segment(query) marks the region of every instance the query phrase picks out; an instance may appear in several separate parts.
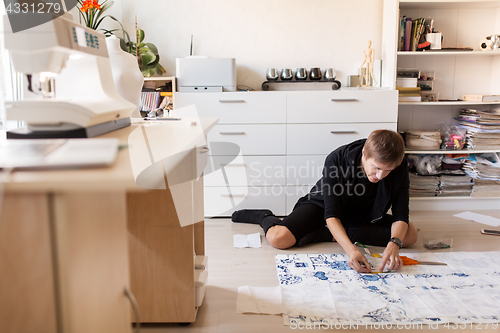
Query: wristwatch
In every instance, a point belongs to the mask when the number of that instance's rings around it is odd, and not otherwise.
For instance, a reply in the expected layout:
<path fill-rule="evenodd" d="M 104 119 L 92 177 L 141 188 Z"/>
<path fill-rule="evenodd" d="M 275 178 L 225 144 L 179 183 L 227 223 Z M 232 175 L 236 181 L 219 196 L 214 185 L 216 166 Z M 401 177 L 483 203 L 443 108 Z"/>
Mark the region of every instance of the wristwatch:
<path fill-rule="evenodd" d="M 389 242 L 393 242 L 394 243 L 400 248 L 402 248 L 403 244 L 402 240 L 400 240 L 400 239 L 396 237 L 391 237 L 393 238 L 390 238 Z"/>

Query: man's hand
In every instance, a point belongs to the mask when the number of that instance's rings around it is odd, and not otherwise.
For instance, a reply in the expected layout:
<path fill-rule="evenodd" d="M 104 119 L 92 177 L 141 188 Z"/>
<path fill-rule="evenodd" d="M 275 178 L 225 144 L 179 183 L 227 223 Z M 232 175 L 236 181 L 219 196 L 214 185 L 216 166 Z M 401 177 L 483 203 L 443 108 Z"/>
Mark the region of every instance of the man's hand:
<path fill-rule="evenodd" d="M 399 256 L 399 246 L 392 242 L 389 242 L 382 256 L 382 261 L 381 265 L 379 269 L 380 271 L 384 271 L 386 264 L 388 264 L 388 270 L 396 270 L 401 268 L 403 264 L 402 261 Z"/>
<path fill-rule="evenodd" d="M 354 248 L 353 250 L 348 253 L 349 258 L 348 263 L 349 266 L 357 272 L 362 273 L 367 273 L 371 272 L 371 267 L 368 261 L 365 257 L 358 249 Z M 364 267 L 362 265 L 363 263 Z"/>

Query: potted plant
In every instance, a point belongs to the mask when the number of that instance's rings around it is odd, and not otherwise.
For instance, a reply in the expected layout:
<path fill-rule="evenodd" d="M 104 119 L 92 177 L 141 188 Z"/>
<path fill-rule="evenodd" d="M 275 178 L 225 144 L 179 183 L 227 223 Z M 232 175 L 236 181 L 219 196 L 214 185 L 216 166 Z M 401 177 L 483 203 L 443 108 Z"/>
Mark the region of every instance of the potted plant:
<path fill-rule="evenodd" d="M 142 29 L 136 28 L 136 42 L 131 41 L 128 34 L 124 32 L 124 38 L 120 38 L 121 42 L 121 48 L 125 51 L 134 55 L 135 55 L 138 61 L 141 71 L 145 77 L 150 77 L 156 74 L 161 75 L 165 74 L 165 70 L 159 62 L 160 58 L 157 47 L 153 44 L 144 42 L 145 37 L 145 33 Z"/>

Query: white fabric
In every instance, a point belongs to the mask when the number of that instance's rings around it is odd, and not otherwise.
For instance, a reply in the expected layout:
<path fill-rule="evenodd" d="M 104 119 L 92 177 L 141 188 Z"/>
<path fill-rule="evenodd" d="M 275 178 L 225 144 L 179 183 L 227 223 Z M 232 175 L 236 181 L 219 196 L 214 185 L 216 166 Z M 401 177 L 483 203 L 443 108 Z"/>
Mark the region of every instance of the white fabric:
<path fill-rule="evenodd" d="M 348 257 L 343 254 L 326 254 L 312 255 L 304 254 L 276 255 L 278 276 L 283 289 L 284 319 L 287 324 L 294 325 L 298 322 L 309 323 L 327 320 L 331 322 L 362 321 L 368 323 L 419 323 L 430 324 L 451 322 L 458 323 L 492 323 L 500 321 L 500 252 L 449 252 L 433 253 L 421 253 L 401 254 L 417 260 L 426 261 L 446 262 L 448 266 L 428 265 L 420 265 L 404 266 L 397 272 L 374 274 L 358 274 L 347 266 Z"/>
<path fill-rule="evenodd" d="M 282 303 L 281 288 L 280 286 L 274 287 L 259 287 L 243 286 L 238 288 L 237 302 L 236 309 L 236 313 L 246 313 L 269 314 L 282 314 Z"/>

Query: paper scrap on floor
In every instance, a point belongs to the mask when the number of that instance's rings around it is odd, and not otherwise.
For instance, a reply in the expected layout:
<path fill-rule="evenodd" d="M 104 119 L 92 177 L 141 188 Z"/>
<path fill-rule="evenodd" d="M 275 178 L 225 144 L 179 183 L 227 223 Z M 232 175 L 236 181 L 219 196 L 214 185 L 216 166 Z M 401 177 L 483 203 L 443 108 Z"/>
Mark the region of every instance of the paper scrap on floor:
<path fill-rule="evenodd" d="M 404 266 L 397 272 L 373 274 L 360 274 L 351 269 L 347 264 L 348 256 L 344 254 L 276 254 L 276 261 L 278 276 L 282 289 L 283 305 L 283 317 L 285 325 L 293 325 L 299 322 L 310 323 L 321 323 L 352 322 L 397 324 L 412 323 L 433 324 L 450 322 L 462 324 L 467 323 L 498 323 L 500 319 L 500 252 L 461 252 L 429 253 L 400 254 L 422 261 L 446 262 L 447 266 L 418 265 Z"/>
<path fill-rule="evenodd" d="M 235 234 L 233 237 L 233 244 L 235 248 L 244 248 L 248 247 L 255 248 L 259 248 L 262 246 L 261 243 L 260 233 L 256 233 L 247 235 L 239 234 Z"/>
<path fill-rule="evenodd" d="M 281 288 L 280 286 L 274 287 L 259 287 L 243 286 L 238 288 L 236 313 L 246 313 L 269 314 L 282 314 L 282 303 Z"/>
<path fill-rule="evenodd" d="M 500 226 L 500 219 L 498 218 L 493 217 L 481 214 L 471 212 L 467 211 L 453 216 L 458 217 L 464 219 L 471 220 L 475 222 L 484 224 L 495 227 Z"/>

